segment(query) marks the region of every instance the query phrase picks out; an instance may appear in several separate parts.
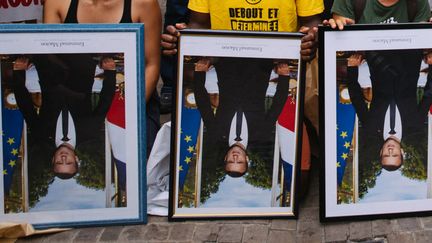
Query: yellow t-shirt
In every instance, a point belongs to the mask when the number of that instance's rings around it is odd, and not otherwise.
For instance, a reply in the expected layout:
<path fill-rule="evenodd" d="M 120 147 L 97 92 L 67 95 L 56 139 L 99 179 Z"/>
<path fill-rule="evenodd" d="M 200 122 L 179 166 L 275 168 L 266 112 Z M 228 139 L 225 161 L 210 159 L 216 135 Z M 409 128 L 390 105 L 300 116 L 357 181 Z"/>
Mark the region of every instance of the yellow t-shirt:
<path fill-rule="evenodd" d="M 255 31 L 277 31 L 294 32 L 298 30 L 297 16 L 305 17 L 320 14 L 324 9 L 323 0 L 190 0 L 188 6 L 191 10 L 202 13 L 210 13 L 211 25 L 211 29 L 230 30 Z"/>

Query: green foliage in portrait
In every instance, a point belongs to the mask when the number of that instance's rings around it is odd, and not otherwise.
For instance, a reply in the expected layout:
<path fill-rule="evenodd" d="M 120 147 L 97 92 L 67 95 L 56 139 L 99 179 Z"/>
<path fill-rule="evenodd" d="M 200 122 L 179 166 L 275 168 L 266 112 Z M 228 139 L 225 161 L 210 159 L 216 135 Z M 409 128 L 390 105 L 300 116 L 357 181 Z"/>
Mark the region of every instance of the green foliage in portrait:
<path fill-rule="evenodd" d="M 76 151 L 79 158 L 81 162 L 80 165 L 79 172 L 76 177 L 77 183 L 88 188 L 99 190 L 103 190 L 105 187 L 105 144 L 103 140 L 96 140 L 94 141 L 90 141 L 86 143 L 79 145 Z"/>

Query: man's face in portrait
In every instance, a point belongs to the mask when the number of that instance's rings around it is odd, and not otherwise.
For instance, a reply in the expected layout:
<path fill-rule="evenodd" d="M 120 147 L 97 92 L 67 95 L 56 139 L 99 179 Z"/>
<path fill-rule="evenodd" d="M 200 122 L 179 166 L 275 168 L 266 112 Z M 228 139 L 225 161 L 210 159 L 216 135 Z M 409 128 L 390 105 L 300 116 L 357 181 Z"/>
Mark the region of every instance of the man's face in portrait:
<path fill-rule="evenodd" d="M 78 170 L 78 158 L 76 155 L 74 150 L 68 146 L 62 145 L 55 151 L 52 162 L 53 164 L 53 170 L 55 174 L 71 175 L 70 176 L 69 178 L 76 174 Z M 66 178 L 61 178 L 64 179 L 68 179 Z"/>
<path fill-rule="evenodd" d="M 242 176 L 247 171 L 248 167 L 248 157 L 245 150 L 241 147 L 237 145 L 233 145 L 227 152 L 225 158 L 225 171 L 229 174 L 233 174 L 238 176 L 233 176 L 235 177 Z"/>
<path fill-rule="evenodd" d="M 403 161 L 403 150 L 401 146 L 400 142 L 395 139 L 391 138 L 388 138 L 384 143 L 380 152 L 381 162 L 382 167 L 387 170 L 392 171 L 397 169 L 402 165 Z"/>

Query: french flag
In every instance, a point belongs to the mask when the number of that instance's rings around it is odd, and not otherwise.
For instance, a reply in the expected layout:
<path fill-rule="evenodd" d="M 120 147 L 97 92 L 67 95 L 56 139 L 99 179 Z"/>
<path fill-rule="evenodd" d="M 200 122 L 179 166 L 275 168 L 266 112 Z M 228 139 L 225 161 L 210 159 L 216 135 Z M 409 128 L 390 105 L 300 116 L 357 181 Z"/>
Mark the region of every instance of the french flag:
<path fill-rule="evenodd" d="M 120 93 L 120 91 L 116 91 L 111 105 L 109 110 L 107 114 L 107 128 L 109 140 L 111 144 L 112 153 L 118 173 L 118 176 L 120 189 L 125 190 L 126 188 L 126 150 L 125 146 L 126 142 L 125 137 L 125 98 Z"/>
<path fill-rule="evenodd" d="M 276 125 L 276 130 L 278 137 L 278 141 L 280 153 L 281 157 L 280 157 L 284 172 L 285 178 L 285 188 L 291 188 L 291 184 L 293 167 L 295 156 L 295 143 L 296 139 L 295 134 L 296 103 L 296 100 L 291 96 L 289 96 L 278 118 Z"/>

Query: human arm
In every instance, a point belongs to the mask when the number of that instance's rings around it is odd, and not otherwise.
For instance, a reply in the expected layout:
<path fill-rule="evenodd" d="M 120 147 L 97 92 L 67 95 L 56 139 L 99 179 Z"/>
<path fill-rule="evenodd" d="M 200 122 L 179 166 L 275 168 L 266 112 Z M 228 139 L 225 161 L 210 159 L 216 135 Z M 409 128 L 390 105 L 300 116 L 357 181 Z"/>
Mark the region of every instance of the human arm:
<path fill-rule="evenodd" d="M 311 60 L 315 57 L 317 45 L 317 26 L 321 23 L 321 19 L 320 15 L 324 10 L 324 4 L 322 0 L 296 0 L 295 3 L 296 11 L 298 26 L 300 26 L 299 32 L 306 34 L 301 41 L 301 56 L 303 60 L 307 61 Z"/>
<path fill-rule="evenodd" d="M 289 88 L 289 78 L 290 80 L 289 73 L 290 71 L 287 63 L 278 63 L 275 68 L 275 72 L 278 74 L 276 91 L 274 96 L 272 100 L 273 100 L 272 104 L 269 110 L 266 115 L 266 120 L 270 126 L 273 126 L 282 110 L 284 106 L 288 96 Z"/>
<path fill-rule="evenodd" d="M 200 59 L 195 65 L 194 75 L 193 82 L 193 88 L 196 104 L 203 120 L 205 125 L 210 128 L 215 122 L 215 118 L 208 93 L 205 87 L 206 72 L 210 66 L 210 59 Z"/>
<path fill-rule="evenodd" d="M 306 35 L 302 37 L 301 42 L 301 50 L 300 52 L 302 60 L 307 61 L 309 61 L 315 58 L 317 46 L 318 45 L 317 38 L 317 32 L 318 28 L 317 27 L 319 23 L 320 25 L 321 20 L 319 14 L 311 16 L 305 17 L 298 17 L 299 22 L 301 27 L 299 31 L 300 32 Z"/>
<path fill-rule="evenodd" d="M 345 25 L 355 24 L 355 18 L 356 20 L 353 2 L 352 0 L 335 0 L 334 2 L 331 10 L 332 14 L 332 18 L 328 20 L 323 20 L 323 25 L 332 26 L 330 27 L 334 29 L 337 28 L 341 31 L 343 29 Z"/>
<path fill-rule="evenodd" d="M 116 83 L 116 71 L 115 67 L 116 67 L 114 60 L 110 57 L 105 57 L 100 61 L 100 66 L 104 71 L 104 78 L 102 87 L 101 91 L 99 95 L 99 101 L 94 111 L 94 114 L 101 117 L 105 117 L 110 107 L 113 98 L 115 93 Z"/>
<path fill-rule="evenodd" d="M 20 57 L 15 60 L 13 67 L 13 73 L 12 82 L 9 84 L 15 96 L 16 101 L 19 108 L 25 119 L 25 120 L 32 131 L 36 131 L 37 127 L 38 117 L 32 100 L 31 95 L 25 85 L 26 75 L 26 70 L 29 65 L 29 59 L 26 57 Z"/>
<path fill-rule="evenodd" d="M 362 60 L 362 56 L 358 54 L 353 54 L 348 58 L 347 69 L 347 82 L 350 99 L 356 111 L 357 116 L 359 117 L 360 121 L 365 122 L 367 117 L 368 109 L 364 99 L 362 90 L 358 81 L 359 66 L 360 66 Z"/>
<path fill-rule="evenodd" d="M 147 102 L 155 90 L 159 78 L 160 58 L 160 35 L 162 27 L 162 23 L 160 10 L 158 2 L 155 0 L 141 0 L 139 1 L 131 1 L 135 4 L 132 5 L 133 8 L 132 13 L 133 17 L 136 12 L 138 16 L 136 20 L 134 18 L 134 22 L 143 23 L 145 24 L 145 34 L 144 38 L 145 46 L 145 92 L 146 90 L 145 97 Z"/>
<path fill-rule="evenodd" d="M 63 20 L 65 16 L 62 16 L 60 9 L 65 5 L 66 1 L 60 0 L 45 0 L 43 8 L 43 23 L 63 23 Z"/>
<path fill-rule="evenodd" d="M 165 55 L 174 55 L 178 52 L 177 48 L 178 38 L 180 35 L 179 31 L 187 28 L 194 29 L 211 29 L 210 22 L 210 13 L 203 13 L 190 10 L 190 20 L 188 26 L 184 23 L 178 23 L 174 26 L 169 24 L 166 28 L 165 33 L 161 35 L 161 46 L 163 50 L 162 53 Z"/>
<path fill-rule="evenodd" d="M 323 25 L 328 26 L 329 26 L 334 29 L 338 28 L 339 30 L 343 30 L 345 25 L 348 25 L 355 24 L 355 21 L 352 19 L 338 15 L 339 14 L 333 14 L 333 18 L 326 20 L 323 21 Z"/>

